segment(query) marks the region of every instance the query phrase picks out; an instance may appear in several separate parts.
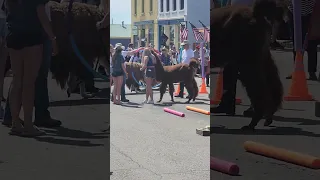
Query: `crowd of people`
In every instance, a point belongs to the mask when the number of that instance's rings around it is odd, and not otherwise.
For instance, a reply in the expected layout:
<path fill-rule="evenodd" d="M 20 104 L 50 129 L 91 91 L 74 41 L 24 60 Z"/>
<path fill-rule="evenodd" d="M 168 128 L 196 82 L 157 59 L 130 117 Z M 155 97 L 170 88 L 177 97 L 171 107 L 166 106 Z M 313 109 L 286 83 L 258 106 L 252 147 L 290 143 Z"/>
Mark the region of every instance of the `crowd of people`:
<path fill-rule="evenodd" d="M 121 43 L 118 43 L 114 46 L 110 44 L 110 54 L 111 84 L 114 83 L 114 88 L 111 97 L 111 101 L 117 105 L 121 105 L 121 102 L 129 102 L 125 95 L 125 86 L 126 80 L 128 76 L 126 69 L 125 62 L 132 62 L 139 63 L 143 66 L 140 70 L 144 72 L 146 87 L 146 97 L 143 103 L 154 104 L 153 92 L 152 85 L 154 80 L 156 76 L 154 65 L 156 64 L 156 60 L 154 56 L 150 51 L 153 50 L 153 46 L 154 45 L 150 44 L 146 47 L 141 47 L 134 49 L 132 43 L 128 44 L 127 50 Z M 161 52 L 159 52 L 159 57 L 161 61 L 163 66 L 171 66 L 180 63 L 189 64 L 191 58 L 196 58 L 201 61 L 200 45 L 196 46 L 195 50 L 192 50 L 188 41 L 181 42 L 182 51 L 177 50 L 175 46 L 171 44 L 170 48 L 164 46 L 161 48 Z M 203 47 L 204 61 L 204 66 L 206 77 L 206 84 L 208 88 L 210 83 L 209 76 L 210 53 L 206 47 Z M 184 82 L 180 82 L 180 93 L 175 96 L 177 97 L 183 98 L 184 90 Z M 200 73 L 202 67 L 200 67 L 197 73 Z"/>
<path fill-rule="evenodd" d="M 9 134 L 12 135 L 27 137 L 44 136 L 45 132 L 37 128 L 42 127 L 52 128 L 61 126 L 61 121 L 52 118 L 48 109 L 49 105 L 48 87 L 47 82 L 51 58 L 59 53 L 56 41 L 56 37 L 51 26 L 50 8 L 47 0 L 22 0 L 18 1 L 14 0 L 0 0 L 0 95 L 0 101 L 7 101 L 4 109 L 0 104 L 0 119 L 3 119 L 2 124 L 11 128 Z M 12 74 L 12 81 L 9 89 L 9 93 L 7 99 L 3 98 L 3 90 L 4 78 L 11 67 Z M 107 14 L 108 16 L 107 0 L 101 0 L 101 8 L 105 11 L 106 15 L 102 21 L 97 23 L 97 28 L 104 28 L 108 25 Z M 24 116 L 23 121 L 20 117 L 21 106 L 23 109 Z M 35 108 L 35 118 L 33 118 L 33 111 Z"/>

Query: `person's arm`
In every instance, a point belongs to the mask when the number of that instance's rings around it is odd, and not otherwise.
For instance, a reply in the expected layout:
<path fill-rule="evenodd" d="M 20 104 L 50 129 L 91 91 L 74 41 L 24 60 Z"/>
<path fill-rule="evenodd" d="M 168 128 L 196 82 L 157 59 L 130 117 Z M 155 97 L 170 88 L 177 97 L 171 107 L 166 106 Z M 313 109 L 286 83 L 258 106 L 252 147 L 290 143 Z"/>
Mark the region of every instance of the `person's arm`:
<path fill-rule="evenodd" d="M 36 7 L 37 11 L 37 14 L 41 24 L 44 30 L 48 36 L 50 40 L 55 40 L 56 38 L 53 32 L 51 24 L 49 19 L 46 13 L 45 6 L 45 4 L 38 4 L 37 9 Z"/>
<path fill-rule="evenodd" d="M 132 50 L 134 51 L 127 51 L 127 55 L 130 56 L 134 55 L 136 51 Z"/>
<path fill-rule="evenodd" d="M 102 19 L 101 24 L 104 28 L 105 27 L 107 26 L 109 22 L 107 21 L 109 20 L 108 16 L 109 18 L 108 14 L 109 13 L 105 14 L 104 18 Z"/>

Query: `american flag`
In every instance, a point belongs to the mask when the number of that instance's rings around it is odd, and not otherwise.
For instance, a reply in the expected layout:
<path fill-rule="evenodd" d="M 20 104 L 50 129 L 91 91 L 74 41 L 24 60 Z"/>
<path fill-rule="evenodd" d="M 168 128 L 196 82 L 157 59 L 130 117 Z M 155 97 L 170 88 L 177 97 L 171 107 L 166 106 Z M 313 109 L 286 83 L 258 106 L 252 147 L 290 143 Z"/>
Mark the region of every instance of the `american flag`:
<path fill-rule="evenodd" d="M 202 25 L 204 29 L 204 41 L 206 42 L 210 42 L 210 29 L 208 28 L 199 20 L 199 21 Z"/>
<path fill-rule="evenodd" d="M 203 35 L 199 30 L 199 29 L 194 26 L 191 22 L 189 22 L 192 28 L 193 33 L 196 40 L 196 41 L 203 40 L 204 40 L 204 36 Z"/>
<path fill-rule="evenodd" d="M 182 42 L 188 39 L 188 29 L 186 27 L 181 25 L 180 28 L 180 42 Z"/>

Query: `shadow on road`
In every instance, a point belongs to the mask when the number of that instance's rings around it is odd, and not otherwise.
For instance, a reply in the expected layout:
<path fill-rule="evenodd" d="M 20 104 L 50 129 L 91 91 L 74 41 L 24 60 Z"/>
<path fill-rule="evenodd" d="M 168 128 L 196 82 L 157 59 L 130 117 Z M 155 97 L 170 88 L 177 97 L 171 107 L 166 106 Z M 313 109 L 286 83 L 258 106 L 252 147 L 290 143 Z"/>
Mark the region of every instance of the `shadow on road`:
<path fill-rule="evenodd" d="M 142 108 L 142 106 L 143 104 L 136 103 L 130 102 L 126 103 L 122 103 L 121 106 L 131 108 Z"/>
<path fill-rule="evenodd" d="M 97 133 L 93 133 L 80 130 L 76 130 L 63 127 L 58 127 L 60 128 L 52 129 L 45 129 L 45 131 L 50 137 L 36 137 L 35 139 L 42 142 L 65 145 L 80 146 L 88 147 L 103 146 L 103 144 L 95 144 L 91 142 L 89 141 L 91 140 L 74 140 L 77 139 L 102 139 L 109 138 L 109 133 L 105 132 Z M 74 139 L 69 139 L 72 138 Z"/>
<path fill-rule="evenodd" d="M 37 141 L 50 143 L 54 144 L 65 145 L 77 146 L 84 147 L 90 147 L 105 146 L 102 144 L 96 144 L 89 142 L 91 141 L 85 140 L 75 140 L 58 138 L 50 137 L 37 137 L 35 138 Z"/>
<path fill-rule="evenodd" d="M 239 129 L 228 129 L 223 126 L 221 127 L 212 127 L 210 128 L 211 134 L 224 134 L 243 135 L 288 135 L 303 136 L 316 137 L 320 137 L 320 134 L 316 134 L 311 132 L 305 131 L 304 132 L 301 128 L 287 127 L 275 127 L 271 129 L 257 129 L 253 131 L 247 131 Z"/>
<path fill-rule="evenodd" d="M 66 100 L 56 101 L 50 102 L 50 106 L 52 107 L 71 106 L 90 105 L 106 104 L 110 104 L 110 100 L 108 99 L 83 99 L 79 100 Z"/>
<path fill-rule="evenodd" d="M 306 111 L 302 109 L 297 109 L 285 108 L 281 108 L 281 110 L 295 111 Z M 237 106 L 243 106 L 248 107 L 251 105 L 240 104 Z"/>
<path fill-rule="evenodd" d="M 273 120 L 275 121 L 284 122 L 295 122 L 297 123 L 298 121 L 299 125 L 320 125 L 320 120 L 316 120 L 301 118 L 285 117 L 277 116 L 273 116 Z"/>

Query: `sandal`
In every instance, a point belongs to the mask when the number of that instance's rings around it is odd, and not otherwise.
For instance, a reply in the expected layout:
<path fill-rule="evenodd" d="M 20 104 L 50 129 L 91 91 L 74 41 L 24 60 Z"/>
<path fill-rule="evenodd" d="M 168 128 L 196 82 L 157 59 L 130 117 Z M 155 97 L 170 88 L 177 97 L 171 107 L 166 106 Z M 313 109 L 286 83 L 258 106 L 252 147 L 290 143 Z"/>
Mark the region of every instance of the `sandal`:
<path fill-rule="evenodd" d="M 122 105 L 122 103 L 119 99 L 116 103 L 116 105 Z"/>
<path fill-rule="evenodd" d="M 20 136 L 25 137 L 36 137 L 44 135 L 46 135 L 46 133 L 44 131 L 40 130 L 36 127 L 34 125 L 33 130 L 29 131 L 31 130 L 28 130 L 24 129 L 24 130 L 21 134 Z"/>
<path fill-rule="evenodd" d="M 21 136 L 22 132 L 23 132 L 23 128 L 12 128 L 9 133 L 9 135 L 16 136 Z"/>

